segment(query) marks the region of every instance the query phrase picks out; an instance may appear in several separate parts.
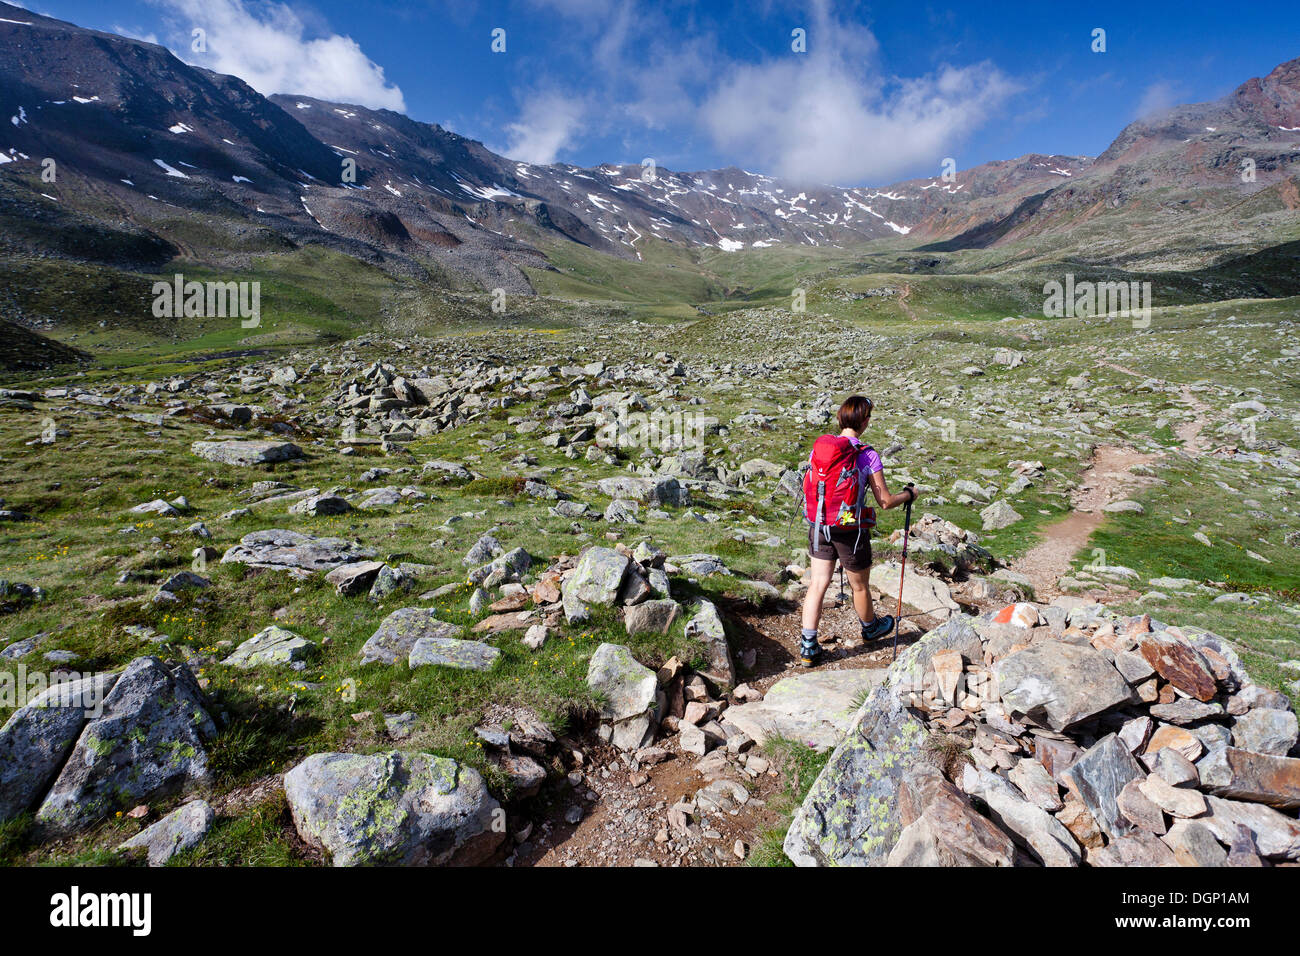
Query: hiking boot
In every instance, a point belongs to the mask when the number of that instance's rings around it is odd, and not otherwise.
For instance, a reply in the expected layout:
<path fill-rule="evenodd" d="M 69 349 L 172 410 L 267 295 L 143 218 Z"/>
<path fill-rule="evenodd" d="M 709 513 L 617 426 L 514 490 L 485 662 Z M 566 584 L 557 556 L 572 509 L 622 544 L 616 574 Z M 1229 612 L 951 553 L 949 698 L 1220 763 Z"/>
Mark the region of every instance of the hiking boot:
<path fill-rule="evenodd" d="M 862 625 L 861 634 L 864 644 L 888 635 L 893 629 L 895 625 L 895 618 L 889 614 L 883 617 L 877 616 L 872 622 Z"/>
<path fill-rule="evenodd" d="M 811 642 L 803 641 L 800 646 L 800 662 L 803 667 L 811 667 L 815 666 L 820 662 L 822 654 L 822 649 L 816 641 Z"/>

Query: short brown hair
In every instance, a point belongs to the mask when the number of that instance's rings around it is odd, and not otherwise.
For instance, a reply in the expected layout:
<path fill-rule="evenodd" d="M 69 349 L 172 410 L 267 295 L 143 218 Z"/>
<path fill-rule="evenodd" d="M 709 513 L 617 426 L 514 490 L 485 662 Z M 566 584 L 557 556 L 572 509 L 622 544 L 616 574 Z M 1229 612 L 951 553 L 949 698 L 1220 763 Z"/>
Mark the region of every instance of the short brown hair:
<path fill-rule="evenodd" d="M 869 399 L 861 395 L 852 395 L 846 399 L 839 409 L 837 415 L 839 424 L 842 429 L 850 429 L 860 432 L 864 429 L 872 411 L 873 405 Z"/>

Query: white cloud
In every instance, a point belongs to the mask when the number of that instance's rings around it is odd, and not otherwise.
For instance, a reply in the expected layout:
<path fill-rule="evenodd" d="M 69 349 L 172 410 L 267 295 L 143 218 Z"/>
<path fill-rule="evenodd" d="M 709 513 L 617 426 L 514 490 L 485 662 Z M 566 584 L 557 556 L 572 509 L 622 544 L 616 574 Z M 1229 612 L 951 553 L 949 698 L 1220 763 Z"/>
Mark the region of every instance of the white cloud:
<path fill-rule="evenodd" d="M 925 163 L 938 168 L 944 157 L 954 156 L 962 140 L 986 121 L 992 110 L 1017 91 L 1017 85 L 989 62 L 964 67 L 944 66 L 924 76 L 902 79 L 888 77 L 877 71 L 878 43 L 867 29 L 837 21 L 825 2 L 814 5 L 808 36 L 808 53 L 787 55 L 760 64 L 734 67 L 702 105 L 701 120 L 719 149 L 746 154 L 779 176 L 810 182 L 845 183 L 892 178 Z"/>
<path fill-rule="evenodd" d="M 1158 81 L 1148 86 L 1144 91 L 1135 111 L 1135 119 L 1148 119 L 1169 109 L 1180 102 L 1179 94 L 1175 85 L 1167 81 Z"/>
<path fill-rule="evenodd" d="M 759 62 L 743 62 L 724 52 L 707 29 L 689 36 L 654 9 L 632 8 L 626 0 L 603 7 L 591 0 L 533 0 L 535 5 L 568 19 L 574 41 L 587 50 L 588 88 L 600 91 L 568 102 L 553 92 L 548 119 L 539 118 L 532 98 L 520 103 L 520 119 L 512 128 L 527 132 L 529 141 L 554 143 L 550 156 L 578 143 L 583 135 L 603 132 L 615 121 L 681 141 L 702 133 L 729 162 L 805 182 L 846 184 L 888 180 L 927 165 L 936 169 L 1020 87 L 991 63 L 939 67 L 922 76 L 901 78 L 884 75 L 879 66 L 879 44 L 869 29 L 836 16 L 828 0 L 815 0 L 797 21 L 807 29 L 807 53 L 782 52 Z"/>
<path fill-rule="evenodd" d="M 506 126 L 508 141 L 504 151 L 508 157 L 542 165 L 553 163 L 561 151 L 575 144 L 585 125 L 586 104 L 581 98 L 552 89 L 533 91 L 524 98 L 521 105 L 521 119 Z"/>
<path fill-rule="evenodd" d="M 992 109 L 1015 91 L 1015 86 L 992 65 L 943 68 L 927 76 L 893 82 L 860 73 L 841 60 L 779 61 L 736 69 L 702 105 L 701 119 L 717 146 L 724 151 L 752 156 L 754 162 L 783 177 L 812 182 L 841 183 L 893 177 L 926 162 L 938 168 L 944 157 L 955 155 L 962 140 L 986 120 Z"/>
<path fill-rule="evenodd" d="M 171 47 L 186 62 L 239 77 L 261 93 L 303 94 L 327 100 L 404 111 L 405 103 L 401 90 L 386 80 L 383 68 L 368 58 L 353 39 L 321 29 L 310 30 L 303 17 L 286 3 L 268 2 L 252 6 L 241 0 L 154 0 L 172 13 Z M 205 29 L 207 53 L 192 51 L 191 32 L 195 27 Z"/>

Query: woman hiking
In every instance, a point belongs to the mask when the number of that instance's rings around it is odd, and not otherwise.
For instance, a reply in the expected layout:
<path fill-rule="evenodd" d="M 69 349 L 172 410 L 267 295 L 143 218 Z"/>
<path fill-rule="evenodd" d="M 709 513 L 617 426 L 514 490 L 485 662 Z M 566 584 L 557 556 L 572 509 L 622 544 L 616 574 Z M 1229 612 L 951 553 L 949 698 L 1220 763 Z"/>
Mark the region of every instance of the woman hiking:
<path fill-rule="evenodd" d="M 837 559 L 849 581 L 864 643 L 889 635 L 896 623 L 892 615 L 876 616 L 868 586 L 871 561 L 870 531 L 875 524 L 875 509 L 865 504 L 868 488 L 880 508 L 889 509 L 916 499 L 916 491 L 910 483 L 900 494 L 890 494 L 885 481 L 880 455 L 860 437 L 870 421 L 873 403 L 863 395 L 848 396 L 837 412 L 840 435 L 823 435 L 815 441 L 810 457 L 810 467 L 804 477 L 805 511 L 809 524 L 809 552 L 811 560 L 808 591 L 803 605 L 800 657 L 803 666 L 813 666 L 819 662 L 818 628 L 824 596 L 831 582 Z"/>

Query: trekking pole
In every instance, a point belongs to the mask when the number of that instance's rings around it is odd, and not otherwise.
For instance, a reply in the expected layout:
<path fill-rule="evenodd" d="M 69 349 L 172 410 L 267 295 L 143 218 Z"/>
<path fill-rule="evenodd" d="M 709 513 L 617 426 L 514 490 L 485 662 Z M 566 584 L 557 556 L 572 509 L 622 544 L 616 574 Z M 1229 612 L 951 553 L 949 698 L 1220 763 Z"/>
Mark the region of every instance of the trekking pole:
<path fill-rule="evenodd" d="M 897 611 L 895 621 L 891 661 L 896 660 L 898 637 L 902 616 L 902 604 L 903 586 L 906 566 L 908 542 L 909 542 L 912 505 L 916 494 L 913 490 L 905 506 L 905 531 L 900 572 L 900 582 Z M 912 489 L 913 485 L 909 484 L 907 488 Z"/>

